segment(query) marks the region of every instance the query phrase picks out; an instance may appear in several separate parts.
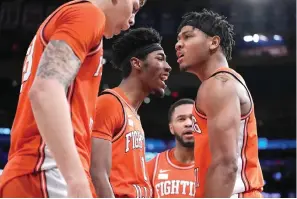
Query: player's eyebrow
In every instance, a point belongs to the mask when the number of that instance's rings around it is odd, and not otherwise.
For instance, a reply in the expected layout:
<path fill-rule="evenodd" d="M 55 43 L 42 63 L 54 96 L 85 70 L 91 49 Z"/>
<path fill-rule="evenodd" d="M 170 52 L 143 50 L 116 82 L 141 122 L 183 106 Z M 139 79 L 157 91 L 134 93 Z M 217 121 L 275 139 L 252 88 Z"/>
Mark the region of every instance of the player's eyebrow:
<path fill-rule="evenodd" d="M 195 30 L 187 30 L 183 32 L 180 32 L 177 37 L 177 40 L 180 40 L 180 37 L 190 32 L 193 32 Z"/>
<path fill-rule="evenodd" d="M 177 119 L 187 117 L 192 117 L 192 114 L 180 114 L 182 115 L 178 115 L 177 118 Z"/>
<path fill-rule="evenodd" d="M 158 55 L 162 56 L 166 61 L 166 56 L 163 52 L 160 52 L 156 54 Z"/>

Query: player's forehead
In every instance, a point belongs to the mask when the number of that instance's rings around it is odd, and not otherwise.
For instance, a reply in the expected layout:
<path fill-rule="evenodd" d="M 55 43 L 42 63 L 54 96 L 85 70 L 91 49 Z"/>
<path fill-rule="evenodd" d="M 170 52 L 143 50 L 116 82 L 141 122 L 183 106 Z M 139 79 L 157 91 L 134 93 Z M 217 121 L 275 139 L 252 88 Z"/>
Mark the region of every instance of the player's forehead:
<path fill-rule="evenodd" d="M 195 27 L 188 25 L 187 25 L 183 27 L 182 28 L 178 34 L 178 38 L 179 38 L 187 33 L 193 33 L 199 29 L 196 29 Z"/>
<path fill-rule="evenodd" d="M 152 58 L 156 56 L 163 56 L 165 59 L 166 57 L 164 50 L 157 50 L 155 51 L 154 51 L 148 54 L 149 55 L 147 56 Z"/>
<path fill-rule="evenodd" d="M 187 116 L 191 116 L 192 114 L 193 104 L 184 104 L 177 106 L 175 109 L 174 113 L 174 117 Z"/>

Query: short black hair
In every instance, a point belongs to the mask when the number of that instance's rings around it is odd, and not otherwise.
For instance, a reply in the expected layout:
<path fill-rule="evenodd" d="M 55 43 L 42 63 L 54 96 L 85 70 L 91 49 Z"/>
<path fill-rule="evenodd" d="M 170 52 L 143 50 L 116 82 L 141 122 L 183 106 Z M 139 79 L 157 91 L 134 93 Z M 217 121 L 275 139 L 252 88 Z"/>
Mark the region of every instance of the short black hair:
<path fill-rule="evenodd" d="M 129 76 L 131 72 L 131 66 L 130 61 L 123 63 L 128 56 L 134 51 L 142 47 L 152 44 L 156 43 L 161 44 L 162 38 L 158 32 L 155 29 L 151 28 L 137 28 L 126 32 L 123 36 L 120 37 L 113 43 L 112 48 L 112 55 L 113 53 L 112 63 L 114 67 L 122 71 L 123 75 L 123 79 Z M 141 53 L 136 57 L 142 60 L 146 60 L 147 54 L 143 53 Z"/>
<path fill-rule="evenodd" d="M 176 108 L 182 105 L 189 104 L 193 104 L 195 103 L 194 100 L 193 100 L 189 98 L 182 98 L 171 105 L 168 112 L 168 121 L 171 122 L 172 118 L 172 116 Z"/>
<path fill-rule="evenodd" d="M 204 8 L 202 12 L 192 12 L 186 13 L 183 17 L 178 29 L 178 33 L 180 32 L 183 27 L 189 25 L 194 27 L 200 30 L 206 34 L 210 36 L 219 36 L 221 40 L 220 45 L 224 54 L 228 60 L 232 59 L 232 48 L 235 44 L 235 42 L 233 38 L 234 34 L 233 25 L 228 23 L 225 16 L 219 14 L 212 11 L 208 11 L 208 10 Z"/>

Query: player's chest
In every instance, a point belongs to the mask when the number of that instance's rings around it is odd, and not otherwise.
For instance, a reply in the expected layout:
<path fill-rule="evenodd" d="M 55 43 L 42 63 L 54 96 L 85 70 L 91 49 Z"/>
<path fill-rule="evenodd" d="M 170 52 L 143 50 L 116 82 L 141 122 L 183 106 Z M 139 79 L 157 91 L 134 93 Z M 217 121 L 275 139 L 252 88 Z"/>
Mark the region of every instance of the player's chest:
<path fill-rule="evenodd" d="M 195 182 L 194 171 L 193 169 L 183 170 L 173 169 L 167 168 L 169 169 L 162 168 L 164 169 L 159 169 L 157 170 L 154 182 L 155 196 L 158 197 L 194 197 L 195 195 Z"/>
<path fill-rule="evenodd" d="M 125 151 L 126 153 L 131 152 L 136 150 L 140 151 L 144 150 L 145 146 L 145 136 L 140 120 L 137 115 L 136 115 L 130 111 L 126 111 L 126 125 L 125 132 L 123 136 L 123 137 L 125 144 Z"/>

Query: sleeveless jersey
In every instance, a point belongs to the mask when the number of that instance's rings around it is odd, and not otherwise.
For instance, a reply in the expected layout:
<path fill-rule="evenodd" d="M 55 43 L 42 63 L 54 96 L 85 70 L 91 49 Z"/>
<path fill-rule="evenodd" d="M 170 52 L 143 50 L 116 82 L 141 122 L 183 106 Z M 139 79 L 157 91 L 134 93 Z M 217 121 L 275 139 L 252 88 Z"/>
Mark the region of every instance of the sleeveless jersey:
<path fill-rule="evenodd" d="M 258 140 L 256 124 L 256 118 L 255 118 L 253 101 L 249 91 L 244 82 L 241 81 L 242 77 L 237 73 L 233 70 L 229 68 L 220 68 L 211 76 L 213 76 L 219 73 L 227 73 L 233 76 L 237 80 L 245 87 L 247 91 L 252 104 L 252 106 L 248 114 L 241 117 L 239 137 L 238 144 L 238 150 L 241 154 L 238 154 L 237 162 L 238 170 L 236 176 L 236 180 L 233 192 L 233 197 L 242 197 L 242 194 L 253 190 L 257 190 L 262 191 L 264 183 L 262 172 L 259 161 L 258 154 Z M 196 193 L 196 197 L 204 197 L 204 189 L 206 176 L 208 168 L 210 164 L 211 159 L 211 155 L 209 147 L 208 136 L 207 121 L 207 117 L 196 109 L 196 106 L 194 106 L 193 115 L 193 122 L 195 142 L 195 171 L 197 174 L 196 182 L 197 184 Z"/>
<path fill-rule="evenodd" d="M 75 142 L 82 162 L 87 174 L 89 173 L 90 163 L 91 137 L 92 124 L 95 111 L 95 103 L 98 92 L 101 79 L 102 67 L 101 61 L 103 54 L 102 38 L 105 24 L 105 17 L 102 11 L 87 1 L 71 1 L 58 8 L 44 21 L 38 30 L 28 49 L 24 64 L 21 90 L 17 109 L 11 132 L 11 141 L 8 162 L 1 177 L 2 184 L 15 177 L 19 176 L 51 169 L 57 168 L 56 163 L 49 151 L 38 130 L 33 114 L 28 94 L 35 77 L 40 59 L 47 44 L 51 40 L 63 40 L 70 46 L 82 63 L 78 73 L 68 90 L 67 96 L 70 107 L 72 123 L 74 131 Z M 94 22 L 83 23 L 92 19 Z M 75 18 L 80 15 L 79 19 Z"/>
<path fill-rule="evenodd" d="M 141 123 L 140 118 L 134 110 L 126 100 L 122 93 L 121 94 L 114 89 L 108 89 L 104 91 L 103 90 L 102 94 L 111 94 L 119 100 L 121 104 L 123 109 L 124 119 L 124 124 L 121 129 L 112 139 L 112 166 L 110 176 L 110 182 L 114 191 L 115 197 L 123 198 L 130 197 L 134 198 L 151 197 L 152 192 L 145 163 L 145 135 Z"/>
<path fill-rule="evenodd" d="M 147 163 L 149 172 L 153 173 L 149 173 L 151 182 L 153 189 L 153 198 L 195 198 L 195 181 L 194 168 L 194 164 L 184 164 L 177 161 L 174 157 L 174 149 L 170 149 L 159 154 L 153 159 Z"/>

